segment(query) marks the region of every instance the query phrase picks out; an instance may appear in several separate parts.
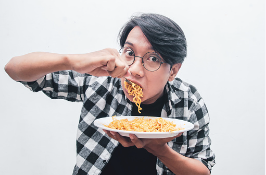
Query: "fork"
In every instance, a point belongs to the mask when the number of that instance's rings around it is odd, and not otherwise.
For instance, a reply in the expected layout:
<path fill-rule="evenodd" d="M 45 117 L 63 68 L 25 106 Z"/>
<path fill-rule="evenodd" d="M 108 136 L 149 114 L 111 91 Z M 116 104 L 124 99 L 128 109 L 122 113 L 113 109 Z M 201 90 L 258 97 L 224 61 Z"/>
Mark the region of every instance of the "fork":
<path fill-rule="evenodd" d="M 124 77 L 126 82 L 130 84 L 131 86 L 132 84 L 132 82 L 126 78 Z"/>

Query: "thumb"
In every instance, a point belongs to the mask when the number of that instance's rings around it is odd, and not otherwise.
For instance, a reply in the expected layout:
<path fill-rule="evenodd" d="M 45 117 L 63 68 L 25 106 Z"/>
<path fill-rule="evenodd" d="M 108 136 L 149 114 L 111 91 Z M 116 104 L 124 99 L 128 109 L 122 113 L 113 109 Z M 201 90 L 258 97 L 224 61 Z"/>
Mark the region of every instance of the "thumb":
<path fill-rule="evenodd" d="M 104 66 L 102 66 L 101 69 L 107 71 L 108 70 L 106 65 Z"/>

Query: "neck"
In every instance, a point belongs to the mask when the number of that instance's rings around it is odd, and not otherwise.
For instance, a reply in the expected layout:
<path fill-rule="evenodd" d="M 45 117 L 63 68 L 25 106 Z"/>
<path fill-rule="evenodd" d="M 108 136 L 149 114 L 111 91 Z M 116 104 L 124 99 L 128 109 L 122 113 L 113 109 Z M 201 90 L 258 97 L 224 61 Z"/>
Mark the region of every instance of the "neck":
<path fill-rule="evenodd" d="M 161 92 L 150 98 L 142 102 L 142 104 L 152 104 L 153 103 L 158 99 L 163 96 L 164 88 Z"/>

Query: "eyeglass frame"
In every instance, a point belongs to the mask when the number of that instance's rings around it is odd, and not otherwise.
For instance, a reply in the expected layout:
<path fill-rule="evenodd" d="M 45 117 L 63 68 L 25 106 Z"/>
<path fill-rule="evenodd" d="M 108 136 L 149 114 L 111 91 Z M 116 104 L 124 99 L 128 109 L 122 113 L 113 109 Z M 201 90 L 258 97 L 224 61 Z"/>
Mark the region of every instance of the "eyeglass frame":
<path fill-rule="evenodd" d="M 156 71 L 160 68 L 163 63 L 168 63 L 161 60 L 163 60 L 160 55 L 156 52 L 149 52 L 145 53 L 142 57 L 138 56 L 136 56 L 134 51 L 129 47 L 127 47 L 125 48 L 128 48 L 134 52 L 134 58 L 132 63 L 127 66 L 131 66 L 135 61 L 135 57 L 143 58 L 142 59 L 142 64 L 145 69 L 151 72 L 155 72 Z M 147 69 L 144 64 L 143 57 L 146 57 L 144 56 L 150 53 L 156 53 L 154 54 L 158 55 L 159 59 L 160 59 L 160 63 L 159 67 L 155 70 L 151 70 L 153 71 Z M 123 47 L 119 50 L 119 53 L 121 53 L 121 52 L 125 47 Z"/>

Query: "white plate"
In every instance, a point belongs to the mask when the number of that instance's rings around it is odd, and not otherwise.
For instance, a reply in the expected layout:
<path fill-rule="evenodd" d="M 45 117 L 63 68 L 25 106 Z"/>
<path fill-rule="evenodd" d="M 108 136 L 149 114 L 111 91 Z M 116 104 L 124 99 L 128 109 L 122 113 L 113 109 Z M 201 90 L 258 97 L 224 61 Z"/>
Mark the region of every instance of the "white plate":
<path fill-rule="evenodd" d="M 194 128 L 194 126 L 192 123 L 185 121 L 177 119 L 167 118 L 162 118 L 169 121 L 173 121 L 174 125 L 175 123 L 177 127 L 182 126 L 184 129 L 178 131 L 170 132 L 144 132 L 128 131 L 112 129 L 105 126 L 103 125 L 108 125 L 109 123 L 113 121 L 112 117 L 104 117 L 106 118 L 101 118 L 94 121 L 94 125 L 102 129 L 117 132 L 121 135 L 124 136 L 129 137 L 129 134 L 134 134 L 139 138 L 162 138 L 173 137 L 177 135 L 182 132 L 184 132 L 190 130 Z M 135 116 L 117 116 L 114 118 L 119 119 L 125 119 L 132 120 L 135 118 L 140 118 L 144 117 L 144 119 L 147 118 L 152 118 L 150 119 L 159 118 L 157 117 L 153 117 Z"/>

